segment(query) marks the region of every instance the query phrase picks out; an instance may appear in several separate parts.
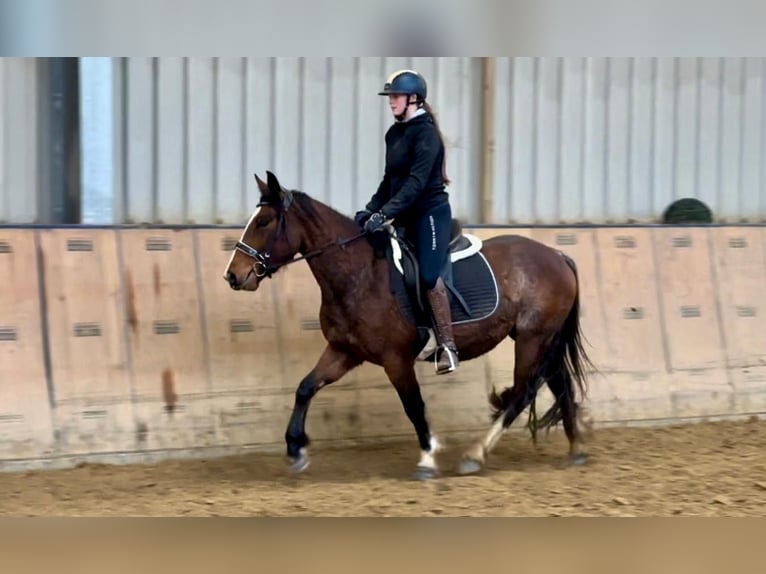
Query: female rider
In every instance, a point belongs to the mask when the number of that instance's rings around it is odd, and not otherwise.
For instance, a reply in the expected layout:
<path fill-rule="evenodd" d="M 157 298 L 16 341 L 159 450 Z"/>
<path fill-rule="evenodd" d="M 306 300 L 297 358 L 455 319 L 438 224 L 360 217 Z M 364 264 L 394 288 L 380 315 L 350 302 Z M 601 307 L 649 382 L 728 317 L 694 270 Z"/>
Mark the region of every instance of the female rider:
<path fill-rule="evenodd" d="M 420 279 L 426 291 L 433 316 L 441 351 L 436 364 L 436 374 L 452 373 L 458 366 L 458 355 L 452 332 L 451 310 L 445 286 L 440 276 L 448 258 L 452 212 L 445 186 L 449 184 L 445 168 L 445 148 L 440 130 L 431 108 L 426 102 L 427 86 L 425 79 L 418 73 L 410 70 L 402 70 L 391 74 L 379 95 L 387 95 L 395 121 L 385 135 L 386 157 L 384 176 L 377 190 L 363 210 L 356 213 L 355 222 L 369 232 L 379 230 L 387 220 L 393 220 L 395 226 L 403 228 L 415 247 L 420 271 Z"/>

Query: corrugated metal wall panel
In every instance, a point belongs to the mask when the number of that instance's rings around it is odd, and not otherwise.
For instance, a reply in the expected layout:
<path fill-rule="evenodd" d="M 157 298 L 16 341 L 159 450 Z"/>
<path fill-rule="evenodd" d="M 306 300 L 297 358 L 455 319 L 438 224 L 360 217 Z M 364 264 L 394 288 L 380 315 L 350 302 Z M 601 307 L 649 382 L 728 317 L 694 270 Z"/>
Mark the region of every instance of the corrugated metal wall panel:
<path fill-rule="evenodd" d="M 766 115 L 766 58 L 500 58 L 496 59 L 494 197 L 493 222 L 546 223 L 589 221 L 595 223 L 657 220 L 670 202 L 682 197 L 696 197 L 707 203 L 722 220 L 766 220 Z"/>
<path fill-rule="evenodd" d="M 131 222 L 202 223 L 241 223 L 248 219 L 258 198 L 252 172 L 274 171 L 285 186 L 302 189 L 348 215 L 365 204 L 382 178 L 385 132 L 392 120 L 385 101 L 376 95 L 390 71 L 411 66 L 423 71 L 429 81 L 431 97 L 447 140 L 449 173 L 455 183 L 451 189 L 456 214 L 472 221 L 478 217 L 478 180 L 480 108 L 480 59 L 466 58 L 190 58 L 126 59 L 125 86 L 127 187 L 124 196 L 126 220 Z"/>
<path fill-rule="evenodd" d="M 36 60 L 31 58 L 0 58 L 0 222 L 15 223 L 32 223 L 38 219 L 38 185 L 37 160 L 38 152 L 37 121 L 37 89 Z"/>
<path fill-rule="evenodd" d="M 258 197 L 251 173 L 273 169 L 288 186 L 303 189 L 348 214 L 361 207 L 379 183 L 383 167 L 383 136 L 392 119 L 383 99 L 375 95 L 390 71 L 411 66 L 425 73 L 447 142 L 448 171 L 454 182 L 449 189 L 457 215 L 470 222 L 479 221 L 482 150 L 482 79 L 480 58 L 115 58 L 114 136 L 111 171 L 114 175 L 114 211 L 117 222 L 242 223 L 248 218 Z M 765 220 L 766 212 L 766 58 L 496 58 L 495 79 L 493 190 L 491 222 L 498 223 L 616 222 L 657 220 L 670 202 L 684 196 L 699 197 L 723 220 Z M 5 58 L 0 60 L 0 221 L 31 222 L 38 218 L 37 59 Z"/>

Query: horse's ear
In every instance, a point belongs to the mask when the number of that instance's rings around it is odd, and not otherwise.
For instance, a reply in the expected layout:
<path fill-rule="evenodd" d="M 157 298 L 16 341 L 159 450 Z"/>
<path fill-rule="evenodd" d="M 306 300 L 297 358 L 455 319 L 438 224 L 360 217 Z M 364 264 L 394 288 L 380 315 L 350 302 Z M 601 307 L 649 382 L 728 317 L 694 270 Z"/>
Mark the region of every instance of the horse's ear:
<path fill-rule="evenodd" d="M 283 189 L 280 183 L 277 178 L 272 172 L 267 170 L 267 175 L 268 189 L 275 197 L 281 195 Z"/>
<path fill-rule="evenodd" d="M 263 196 L 268 195 L 269 189 L 269 187 L 266 182 L 259 178 L 259 176 L 255 172 L 254 176 L 260 191 Z"/>
<path fill-rule="evenodd" d="M 278 197 L 282 203 L 284 208 L 287 209 L 292 202 L 292 193 L 288 190 L 282 187 L 276 176 L 271 172 L 267 170 L 267 179 L 269 192 L 272 197 Z"/>

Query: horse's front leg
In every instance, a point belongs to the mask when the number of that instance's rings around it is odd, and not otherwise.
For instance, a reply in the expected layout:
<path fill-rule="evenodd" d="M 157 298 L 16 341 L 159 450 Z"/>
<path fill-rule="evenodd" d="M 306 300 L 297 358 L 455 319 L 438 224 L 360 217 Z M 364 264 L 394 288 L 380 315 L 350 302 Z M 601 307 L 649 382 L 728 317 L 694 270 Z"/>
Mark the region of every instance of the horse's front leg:
<path fill-rule="evenodd" d="M 415 474 L 415 479 L 424 480 L 438 477 L 440 473 L 436 462 L 435 455 L 441 448 L 438 440 L 431 433 L 425 411 L 425 405 L 412 361 L 394 357 L 383 366 L 398 394 L 406 414 L 413 425 L 417 435 L 421 451 L 421 455 Z"/>
<path fill-rule="evenodd" d="M 296 472 L 300 472 L 306 469 L 309 464 L 307 449 L 310 441 L 305 431 L 306 416 L 312 399 L 321 388 L 338 380 L 353 368 L 361 364 L 360 360 L 338 349 L 328 345 L 315 366 L 300 383 L 295 393 L 295 402 L 285 435 L 287 454 L 292 461 L 291 469 Z"/>

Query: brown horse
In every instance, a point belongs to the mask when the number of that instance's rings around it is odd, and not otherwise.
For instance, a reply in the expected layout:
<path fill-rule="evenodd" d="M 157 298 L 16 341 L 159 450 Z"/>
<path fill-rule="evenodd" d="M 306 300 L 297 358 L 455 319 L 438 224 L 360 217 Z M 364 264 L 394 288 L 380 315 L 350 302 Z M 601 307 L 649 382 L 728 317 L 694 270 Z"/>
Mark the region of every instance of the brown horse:
<path fill-rule="evenodd" d="M 402 298 L 395 295 L 394 279 L 403 277 L 393 270 L 405 260 L 381 256 L 372 237 L 366 237 L 351 219 L 300 191 L 285 190 L 270 171 L 265 182 L 255 176 L 262 196 L 257 209 L 245 227 L 223 276 L 234 290 L 256 291 L 262 281 L 293 261 L 306 260 L 321 290 L 320 324 L 327 346 L 315 366 L 298 385 L 285 439 L 294 472 L 308 467 L 306 418 L 311 399 L 323 387 L 334 382 L 365 361 L 382 366 L 398 394 L 406 414 L 415 428 L 422 453 L 415 476 L 426 479 L 439 475 L 435 456 L 440 444 L 431 434 L 414 365 L 428 356 L 419 323 L 406 313 Z M 510 336 L 515 342 L 514 386 L 490 395 L 493 422 L 485 437 L 465 451 L 458 471 L 462 473 L 478 472 L 500 436 L 532 401 L 541 385 L 546 381 L 556 400 L 541 420 L 547 426 L 563 421 L 573 463 L 581 464 L 586 458 L 581 446 L 573 379 L 584 397 L 585 363 L 590 363 L 581 345 L 579 317 L 579 288 L 576 266 L 568 256 L 537 241 L 514 235 L 500 235 L 484 241 L 479 252 L 469 256 L 463 249 L 450 284 L 454 286 L 483 269 L 489 273 L 483 284 L 482 299 L 471 298 L 468 307 L 484 304 L 485 314 L 454 323 L 454 335 L 461 363 L 482 356 Z M 465 238 L 453 225 L 454 243 Z M 478 266 L 465 271 L 457 267 L 465 262 Z M 453 291 L 453 304 L 460 296 Z"/>

